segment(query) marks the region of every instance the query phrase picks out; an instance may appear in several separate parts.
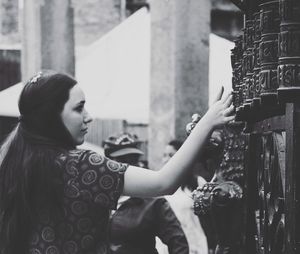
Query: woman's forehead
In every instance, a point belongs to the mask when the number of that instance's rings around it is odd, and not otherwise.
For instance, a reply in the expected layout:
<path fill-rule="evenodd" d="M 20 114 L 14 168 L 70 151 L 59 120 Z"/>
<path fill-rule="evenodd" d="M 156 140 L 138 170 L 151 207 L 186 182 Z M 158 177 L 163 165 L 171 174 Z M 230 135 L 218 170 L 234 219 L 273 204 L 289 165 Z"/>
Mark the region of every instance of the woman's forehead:
<path fill-rule="evenodd" d="M 85 101 L 85 95 L 83 91 L 79 85 L 77 83 L 75 86 L 71 88 L 70 93 L 69 100 L 75 102 Z"/>

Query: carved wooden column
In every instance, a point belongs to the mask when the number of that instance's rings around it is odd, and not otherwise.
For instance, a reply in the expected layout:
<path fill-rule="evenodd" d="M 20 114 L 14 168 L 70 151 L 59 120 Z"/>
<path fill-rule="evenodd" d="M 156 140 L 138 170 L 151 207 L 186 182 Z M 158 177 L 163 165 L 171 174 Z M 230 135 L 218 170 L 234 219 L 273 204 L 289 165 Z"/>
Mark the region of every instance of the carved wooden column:
<path fill-rule="evenodd" d="M 279 50 L 279 56 L 278 77 L 279 87 L 278 92 L 280 97 L 284 100 L 290 100 L 299 96 L 300 92 L 300 2 L 296 0 L 280 0 L 280 19 Z"/>
<path fill-rule="evenodd" d="M 276 95 L 278 86 L 277 77 L 278 55 L 278 44 L 279 22 L 280 24 L 279 15 L 279 0 L 276 1 L 262 1 L 264 2 L 258 6 L 260 6 L 261 20 L 260 22 L 261 26 L 260 28 L 261 32 L 261 41 L 259 45 L 259 54 L 261 69 L 259 78 L 259 82 L 261 87 L 261 99 L 270 99 L 276 104 Z"/>
<path fill-rule="evenodd" d="M 286 228 L 284 240 L 286 254 L 287 253 L 295 254 L 300 252 L 300 208 L 299 204 L 300 196 L 300 188 L 299 184 L 300 180 L 299 170 L 300 164 L 300 159 L 298 154 L 300 147 L 300 128 L 299 124 L 300 104 L 300 16 L 300 2 L 296 0 L 280 0 L 280 21 L 279 50 L 278 83 L 279 81 L 278 99 L 286 105 L 286 153 L 285 200 L 285 214 Z"/>

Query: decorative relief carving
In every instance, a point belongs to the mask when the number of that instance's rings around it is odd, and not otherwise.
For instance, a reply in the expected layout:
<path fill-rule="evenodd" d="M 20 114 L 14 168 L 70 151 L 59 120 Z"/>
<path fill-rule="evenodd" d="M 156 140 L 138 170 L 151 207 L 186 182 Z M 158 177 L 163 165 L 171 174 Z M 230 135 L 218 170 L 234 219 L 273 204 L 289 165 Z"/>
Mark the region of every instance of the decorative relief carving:
<path fill-rule="evenodd" d="M 280 60 L 280 63 L 278 67 L 278 82 L 280 87 L 285 87 L 300 86 L 300 58 L 294 59 L 295 58 L 291 59 L 288 58 Z"/>
<path fill-rule="evenodd" d="M 281 254 L 285 253 L 284 248 L 284 232 L 285 228 L 284 213 L 284 198 L 283 193 L 282 172 L 285 170 L 278 165 L 280 165 L 278 155 L 280 152 L 280 147 L 278 150 L 278 142 L 284 143 L 284 136 L 278 133 L 270 134 L 263 135 L 258 139 L 258 143 L 255 144 L 256 154 L 261 158 L 256 165 L 257 184 L 256 193 L 258 198 L 257 203 L 257 208 L 255 209 L 256 215 L 256 235 L 255 239 L 260 250 L 264 250 L 264 253 L 269 254 L 277 253 Z"/>
<path fill-rule="evenodd" d="M 196 214 L 200 216 L 210 214 L 215 221 L 215 230 L 217 234 L 218 243 L 217 244 L 216 253 L 235 253 L 241 241 L 240 236 L 240 228 L 242 223 L 241 211 L 243 195 L 244 173 L 244 164 L 245 160 L 244 156 L 245 152 L 248 148 L 245 136 L 242 132 L 244 125 L 243 123 L 233 123 L 225 127 L 222 132 L 223 134 L 224 146 L 221 158 L 222 158 L 219 168 L 217 169 L 211 182 L 207 183 L 203 186 L 197 188 L 193 193 L 195 215 Z M 192 124 L 196 122 L 192 120 L 187 129 L 190 133 Z"/>
<path fill-rule="evenodd" d="M 269 1 L 260 5 L 261 10 L 260 17 L 261 22 L 260 23 L 261 34 L 278 33 L 279 31 L 280 18 L 279 15 L 279 2 L 277 1 Z"/>
<path fill-rule="evenodd" d="M 299 16 L 300 10 L 300 1 L 296 0 L 280 0 L 279 3 L 279 8 L 281 23 L 289 22 L 293 21 L 294 22 L 300 22 L 300 14 Z"/>
<path fill-rule="evenodd" d="M 280 88 L 296 87 L 300 87 L 300 1 L 294 0 L 280 0 L 280 4 L 279 6 L 281 23 L 280 27 L 279 42 L 279 54 L 278 77 L 278 83 Z"/>
<path fill-rule="evenodd" d="M 259 57 L 261 65 L 268 64 L 276 64 L 278 61 L 278 34 L 267 34 L 269 35 L 264 35 L 263 34 L 262 39 L 259 45 Z"/>
<path fill-rule="evenodd" d="M 279 35 L 279 57 L 294 57 L 296 56 L 300 57 L 300 22 L 299 24 L 295 24 L 281 25 L 281 31 Z M 300 17 L 300 13 L 299 11 L 299 15 Z"/>
<path fill-rule="evenodd" d="M 276 92 L 278 87 L 277 78 L 277 65 L 270 65 L 266 66 L 263 66 L 259 74 L 259 81 L 261 92 L 261 94 L 264 94 L 272 92 Z"/>

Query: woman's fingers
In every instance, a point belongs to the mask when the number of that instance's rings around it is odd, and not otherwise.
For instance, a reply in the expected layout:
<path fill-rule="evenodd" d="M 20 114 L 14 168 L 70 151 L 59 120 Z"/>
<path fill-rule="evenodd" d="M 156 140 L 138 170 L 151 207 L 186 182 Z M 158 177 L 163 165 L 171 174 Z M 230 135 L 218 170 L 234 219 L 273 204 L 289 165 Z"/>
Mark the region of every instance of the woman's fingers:
<path fill-rule="evenodd" d="M 226 108 L 230 106 L 232 102 L 233 99 L 232 94 L 228 94 L 226 97 L 226 99 L 224 99 L 224 104 Z"/>
<path fill-rule="evenodd" d="M 232 104 L 231 106 L 226 108 L 223 112 L 224 117 L 225 116 L 229 116 L 233 114 L 232 113 L 234 112 L 234 107 Z"/>
<path fill-rule="evenodd" d="M 229 100 L 230 100 L 231 96 L 232 97 L 231 93 L 228 93 L 222 97 L 220 101 L 220 102 L 224 104 Z"/>
<path fill-rule="evenodd" d="M 220 100 L 221 100 L 224 90 L 224 88 L 222 85 L 216 97 L 212 102 L 213 104 Z"/>
<path fill-rule="evenodd" d="M 229 123 L 230 122 L 234 120 L 235 120 L 235 115 L 231 115 L 233 116 L 229 116 L 225 117 L 225 122 Z"/>

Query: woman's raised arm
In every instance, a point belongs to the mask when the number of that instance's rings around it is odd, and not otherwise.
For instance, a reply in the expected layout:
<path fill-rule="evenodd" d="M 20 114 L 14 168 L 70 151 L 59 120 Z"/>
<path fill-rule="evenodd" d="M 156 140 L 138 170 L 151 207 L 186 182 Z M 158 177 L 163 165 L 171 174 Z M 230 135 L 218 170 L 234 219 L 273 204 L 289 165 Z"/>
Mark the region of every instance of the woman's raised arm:
<path fill-rule="evenodd" d="M 125 174 L 125 181 L 123 194 L 128 196 L 143 197 L 167 195 L 174 193 L 179 186 L 183 177 L 188 170 L 191 169 L 195 161 L 201 152 L 204 146 L 214 129 L 233 120 L 235 116 L 232 115 L 233 110 L 232 101 L 232 95 L 227 95 L 215 102 L 197 124 L 189 136 L 181 147 L 162 169 L 158 171 L 154 171 L 132 166 L 129 166 Z M 220 98 L 222 93 L 221 91 Z"/>

